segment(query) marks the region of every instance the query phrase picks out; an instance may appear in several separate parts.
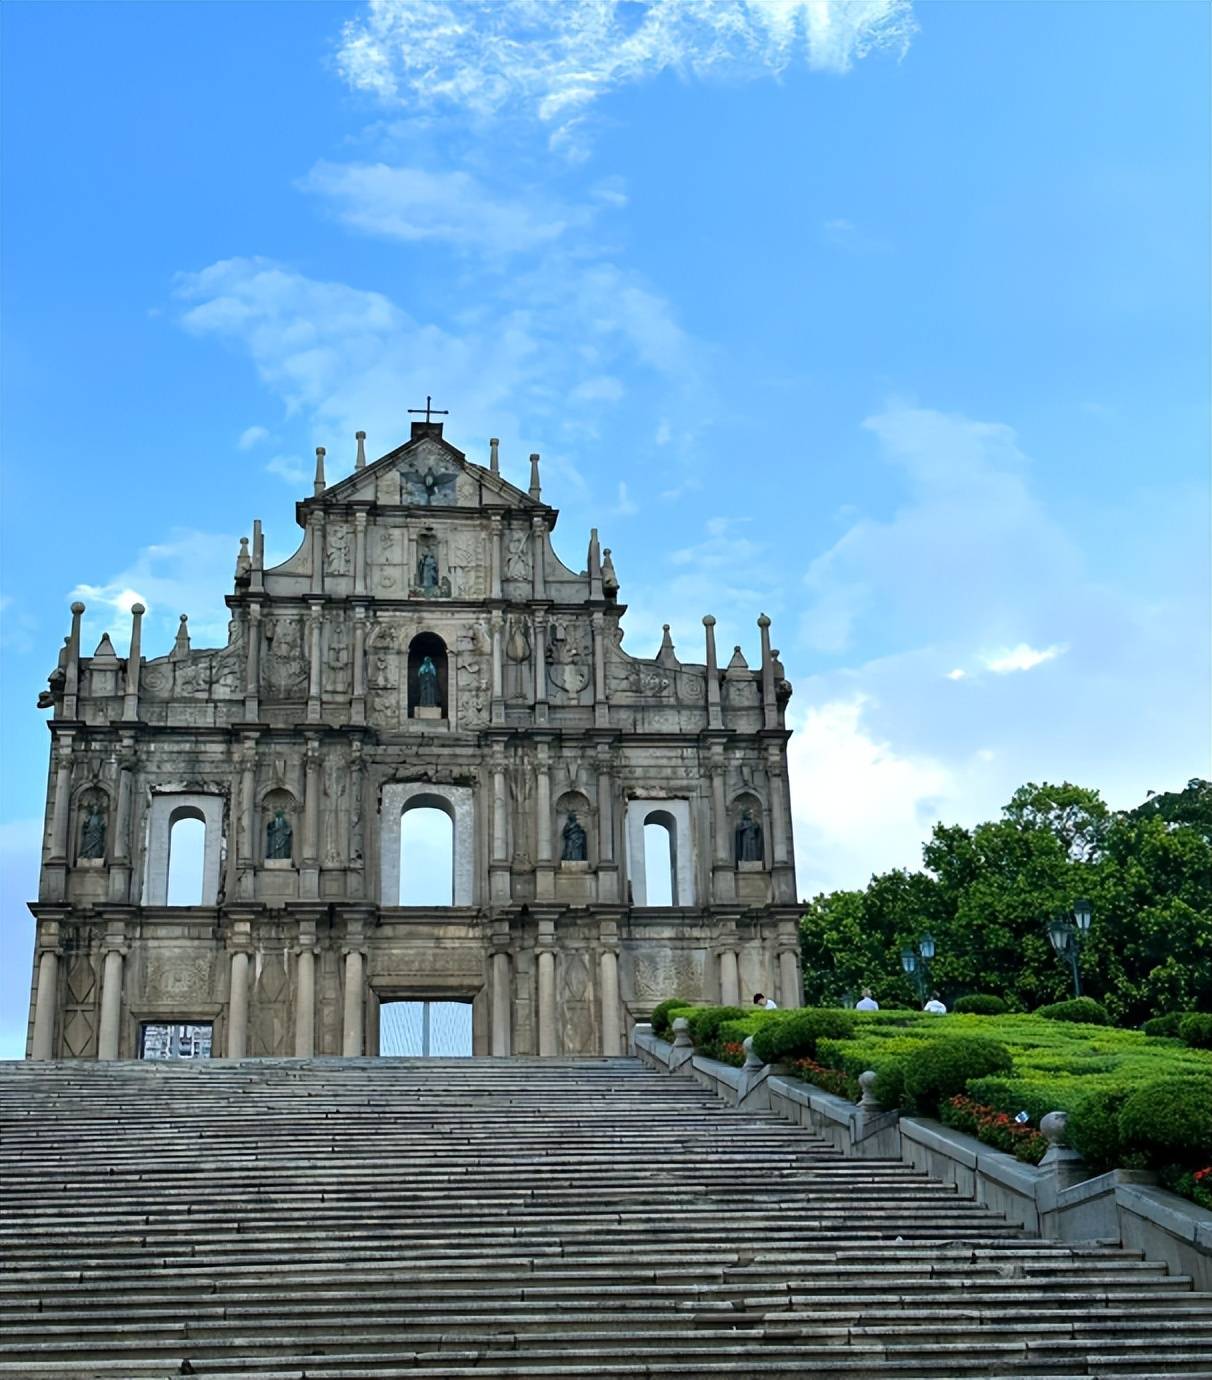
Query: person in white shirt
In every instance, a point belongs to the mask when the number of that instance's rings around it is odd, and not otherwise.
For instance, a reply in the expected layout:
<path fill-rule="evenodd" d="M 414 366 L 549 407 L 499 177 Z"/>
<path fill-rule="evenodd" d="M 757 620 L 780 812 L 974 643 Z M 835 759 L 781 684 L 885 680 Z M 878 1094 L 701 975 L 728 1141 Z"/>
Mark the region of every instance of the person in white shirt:
<path fill-rule="evenodd" d="M 934 1014 L 947 1014 L 947 1007 L 940 1000 L 937 992 L 931 994 L 930 998 L 923 1007 L 923 1011 Z"/>
<path fill-rule="evenodd" d="M 880 1009 L 877 1001 L 875 1001 L 869 988 L 863 988 L 861 998 L 856 1004 L 855 1009 L 865 1011 L 875 1011 Z"/>
<path fill-rule="evenodd" d="M 770 1010 L 778 1009 L 777 1003 L 772 999 L 767 997 L 761 993 L 756 993 L 753 998 L 754 1005 Z"/>

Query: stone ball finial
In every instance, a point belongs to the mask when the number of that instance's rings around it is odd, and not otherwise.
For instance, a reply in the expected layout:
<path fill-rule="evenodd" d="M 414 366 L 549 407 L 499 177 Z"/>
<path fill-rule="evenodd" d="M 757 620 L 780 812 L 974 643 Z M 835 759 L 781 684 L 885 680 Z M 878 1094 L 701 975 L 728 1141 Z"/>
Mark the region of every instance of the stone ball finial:
<path fill-rule="evenodd" d="M 86 607 L 84 603 L 79 601 L 74 601 L 70 607 L 70 611 L 74 614 L 78 615 L 84 612 Z"/>
<path fill-rule="evenodd" d="M 322 456 L 326 455 L 326 448 L 322 446 L 316 446 L 316 452 L 317 456 Z"/>
<path fill-rule="evenodd" d="M 709 614 L 702 617 L 702 624 L 707 627 L 714 627 L 716 624 L 716 618 L 712 615 Z"/>
<path fill-rule="evenodd" d="M 770 626 L 771 622 L 770 618 L 763 613 L 758 616 L 757 623 L 760 628 L 767 628 Z"/>
<path fill-rule="evenodd" d="M 880 1110 L 880 1105 L 875 1097 L 873 1090 L 878 1074 L 873 1070 L 867 1070 L 859 1075 L 858 1082 L 862 1093 L 859 1105 L 869 1110 Z"/>
<path fill-rule="evenodd" d="M 188 614 L 182 613 L 179 617 L 179 621 L 183 624 L 187 622 L 188 618 Z"/>
<path fill-rule="evenodd" d="M 134 615 L 141 616 L 146 613 L 146 606 L 141 602 L 137 601 L 131 605 L 130 612 Z"/>
<path fill-rule="evenodd" d="M 499 446 L 500 442 L 498 437 L 490 437 L 490 445 L 495 446 Z"/>
<path fill-rule="evenodd" d="M 355 439 L 363 442 L 366 438 L 367 434 L 364 430 L 360 430 L 355 433 Z"/>
<path fill-rule="evenodd" d="M 1051 1147 L 1063 1146 L 1067 1139 L 1067 1129 L 1068 1115 L 1065 1111 L 1055 1110 L 1045 1115 L 1040 1122 L 1040 1131 Z"/>
<path fill-rule="evenodd" d="M 670 624 L 663 624 L 663 631 L 667 633 L 670 632 Z"/>

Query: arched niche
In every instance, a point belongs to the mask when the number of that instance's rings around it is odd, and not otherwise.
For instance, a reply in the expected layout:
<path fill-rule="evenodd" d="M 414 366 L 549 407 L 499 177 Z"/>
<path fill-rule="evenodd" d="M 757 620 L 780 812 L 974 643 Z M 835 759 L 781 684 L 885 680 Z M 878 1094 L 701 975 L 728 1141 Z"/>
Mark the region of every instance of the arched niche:
<path fill-rule="evenodd" d="M 413 638 L 408 648 L 407 683 L 408 718 L 448 718 L 449 692 L 449 677 L 447 647 L 442 638 L 433 632 L 421 632 Z M 436 670 L 435 705 L 422 705 L 422 683 L 421 670 L 427 656 L 432 662 Z"/>
<path fill-rule="evenodd" d="M 398 906 L 401 892 L 400 857 L 401 825 L 405 810 L 411 806 L 437 808 L 448 814 L 453 822 L 453 905 L 459 906 L 475 905 L 475 865 L 474 788 L 467 786 L 422 782 L 392 782 L 382 788 L 380 816 L 380 905 Z"/>
<path fill-rule="evenodd" d="M 267 790 L 262 797 L 259 838 L 260 856 L 265 863 L 287 868 L 298 864 L 300 848 L 298 806 L 292 792 L 280 787 Z"/>
<path fill-rule="evenodd" d="M 635 799 L 628 802 L 626 816 L 627 864 L 633 905 L 640 907 L 649 905 L 645 857 L 645 826 L 656 825 L 667 831 L 669 838 L 672 902 L 673 906 L 691 906 L 695 904 L 694 857 L 690 820 L 690 802 L 685 799 Z"/>
<path fill-rule="evenodd" d="M 446 907 L 454 904 L 454 813 L 447 801 L 439 797 L 418 795 L 406 802 L 401 813 L 400 886 L 398 904 L 409 907 L 427 906 Z"/>
<path fill-rule="evenodd" d="M 200 905 L 215 905 L 218 899 L 222 859 L 224 798 L 218 794 L 165 792 L 153 795 L 148 813 L 145 874 L 144 879 L 144 905 L 167 906 L 172 827 L 182 820 L 199 820 L 205 826 Z"/>
<path fill-rule="evenodd" d="M 109 794 L 105 788 L 94 782 L 78 792 L 75 803 L 75 862 L 102 864 L 109 855 L 111 818 Z"/>
<path fill-rule="evenodd" d="M 579 861 L 592 866 L 597 861 L 595 820 L 591 803 L 585 794 L 576 790 L 566 792 L 559 797 L 555 806 L 555 830 L 554 834 L 556 855 L 561 864 Z M 580 860 L 566 856 L 570 844 L 576 840 L 566 832 L 574 815 L 577 823 L 584 832 L 584 856 Z"/>
<path fill-rule="evenodd" d="M 770 852 L 769 826 L 762 800 L 750 790 L 737 795 L 732 802 L 729 811 L 730 836 L 728 841 L 730 854 L 736 866 L 753 870 L 765 868 Z M 756 832 L 747 826 L 747 818 L 757 826 Z"/>

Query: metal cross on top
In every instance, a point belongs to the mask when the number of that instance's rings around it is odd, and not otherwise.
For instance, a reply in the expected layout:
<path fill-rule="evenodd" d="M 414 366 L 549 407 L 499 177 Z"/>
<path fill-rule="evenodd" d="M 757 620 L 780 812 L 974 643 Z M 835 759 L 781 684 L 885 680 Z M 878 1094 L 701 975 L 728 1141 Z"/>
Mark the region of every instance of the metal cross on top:
<path fill-rule="evenodd" d="M 443 409 L 433 409 L 431 405 L 432 400 L 431 395 L 427 395 L 425 409 L 408 409 L 409 414 L 419 414 L 424 413 L 426 423 L 430 423 L 432 415 L 449 415 L 449 410 Z"/>

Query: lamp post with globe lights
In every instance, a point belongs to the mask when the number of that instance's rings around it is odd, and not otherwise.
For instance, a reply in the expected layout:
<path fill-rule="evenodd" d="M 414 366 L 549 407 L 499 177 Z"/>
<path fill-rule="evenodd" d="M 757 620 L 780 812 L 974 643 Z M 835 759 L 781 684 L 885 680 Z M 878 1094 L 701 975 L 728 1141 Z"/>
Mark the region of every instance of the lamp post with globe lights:
<path fill-rule="evenodd" d="M 929 988 L 929 965 L 935 954 L 935 941 L 931 934 L 927 933 L 920 937 L 915 948 L 911 946 L 904 947 L 901 952 L 902 969 L 913 981 L 921 1001 L 925 1001 Z"/>
<path fill-rule="evenodd" d="M 1086 898 L 1080 898 L 1073 903 L 1072 922 L 1064 915 L 1054 916 L 1047 924 L 1048 937 L 1057 955 L 1069 965 L 1073 981 L 1075 998 L 1082 996 L 1080 961 L 1081 949 L 1092 924 L 1092 906 Z"/>

